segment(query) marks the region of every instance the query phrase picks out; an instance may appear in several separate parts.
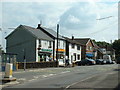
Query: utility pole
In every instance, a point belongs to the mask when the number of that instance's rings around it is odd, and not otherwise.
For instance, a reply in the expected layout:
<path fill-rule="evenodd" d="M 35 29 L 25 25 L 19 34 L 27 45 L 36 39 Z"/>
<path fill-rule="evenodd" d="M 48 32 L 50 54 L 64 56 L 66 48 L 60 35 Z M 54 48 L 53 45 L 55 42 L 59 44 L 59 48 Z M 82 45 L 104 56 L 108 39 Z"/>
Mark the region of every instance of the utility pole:
<path fill-rule="evenodd" d="M 24 65 L 24 72 L 26 69 L 26 60 L 25 53 L 25 49 L 23 49 L 23 53 Z"/>
<path fill-rule="evenodd" d="M 56 61 L 58 61 L 58 44 L 59 32 L 59 24 L 57 24 L 57 43 L 56 56 Z"/>

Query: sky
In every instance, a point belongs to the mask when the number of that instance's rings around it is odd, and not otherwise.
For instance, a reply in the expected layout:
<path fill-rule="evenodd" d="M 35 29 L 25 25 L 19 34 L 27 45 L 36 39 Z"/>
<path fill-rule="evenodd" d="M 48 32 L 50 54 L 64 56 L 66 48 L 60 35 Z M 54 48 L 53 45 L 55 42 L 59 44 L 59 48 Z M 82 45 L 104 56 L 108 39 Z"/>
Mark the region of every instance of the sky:
<path fill-rule="evenodd" d="M 36 28 L 39 22 L 40 23 L 41 22 L 43 27 L 51 28 L 52 29 L 56 31 L 56 27 L 58 23 L 60 26 L 59 30 L 61 35 L 66 36 L 71 38 L 73 36 L 72 35 L 76 38 L 89 38 L 94 39 L 97 41 L 105 41 L 110 43 L 110 40 L 115 41 L 113 40 L 118 39 L 118 2 L 119 0 L 74 0 L 5 0 L 0 3 L 0 30 L 3 30 L 1 31 L 0 32 L 0 44 L 2 44 L 2 46 L 5 50 L 6 43 L 4 38 L 8 35 L 16 28 L 20 25 L 20 24 L 29 26 L 34 27 Z M 98 20 L 101 18 L 106 18 L 104 19 Z"/>

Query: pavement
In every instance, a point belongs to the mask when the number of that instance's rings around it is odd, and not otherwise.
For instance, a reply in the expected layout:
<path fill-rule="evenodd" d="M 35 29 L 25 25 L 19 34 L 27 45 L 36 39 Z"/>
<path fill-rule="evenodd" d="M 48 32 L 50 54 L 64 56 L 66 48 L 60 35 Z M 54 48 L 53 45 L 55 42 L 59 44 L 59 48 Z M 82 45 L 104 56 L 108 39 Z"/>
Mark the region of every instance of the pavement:
<path fill-rule="evenodd" d="M 87 88 L 91 89 L 95 87 L 94 86 L 98 89 L 99 88 L 113 88 L 117 87 L 118 83 L 118 74 L 117 74 L 119 70 L 118 67 L 118 65 L 114 64 L 110 65 L 102 65 L 84 66 L 80 66 L 68 68 L 61 67 L 55 68 L 49 68 L 31 69 L 27 69 L 26 71 L 22 70 L 15 71 L 13 72 L 13 76 L 17 78 L 17 81 L 4 84 L 5 85 L 1 85 L 2 89 L 3 87 L 8 88 L 42 88 L 56 88 L 54 89 L 62 88 L 72 90 L 80 90 L 80 88 L 84 88 L 84 89 L 88 90 Z M 113 82 L 110 82 L 111 81 Z"/>

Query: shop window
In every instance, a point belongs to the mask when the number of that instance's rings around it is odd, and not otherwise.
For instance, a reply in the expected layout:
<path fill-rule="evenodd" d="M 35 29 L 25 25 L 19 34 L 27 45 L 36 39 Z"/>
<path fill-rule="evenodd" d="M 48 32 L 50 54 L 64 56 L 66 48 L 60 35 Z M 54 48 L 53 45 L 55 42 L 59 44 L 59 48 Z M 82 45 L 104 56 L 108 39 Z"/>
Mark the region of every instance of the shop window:
<path fill-rule="evenodd" d="M 63 53 L 58 53 L 58 59 L 63 59 L 64 57 Z"/>

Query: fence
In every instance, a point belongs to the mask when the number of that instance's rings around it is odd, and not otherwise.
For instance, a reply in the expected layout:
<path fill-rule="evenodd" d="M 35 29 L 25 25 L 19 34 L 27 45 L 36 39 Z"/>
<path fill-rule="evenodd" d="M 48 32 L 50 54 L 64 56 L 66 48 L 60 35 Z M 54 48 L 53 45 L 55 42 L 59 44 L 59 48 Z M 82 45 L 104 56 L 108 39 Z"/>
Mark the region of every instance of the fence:
<path fill-rule="evenodd" d="M 25 66 L 26 69 L 33 68 L 40 68 L 53 67 L 57 67 L 58 66 L 58 62 L 56 61 L 52 61 L 48 62 L 26 62 L 26 68 Z M 17 64 L 17 68 L 20 69 L 24 69 L 24 62 L 18 62 Z"/>

